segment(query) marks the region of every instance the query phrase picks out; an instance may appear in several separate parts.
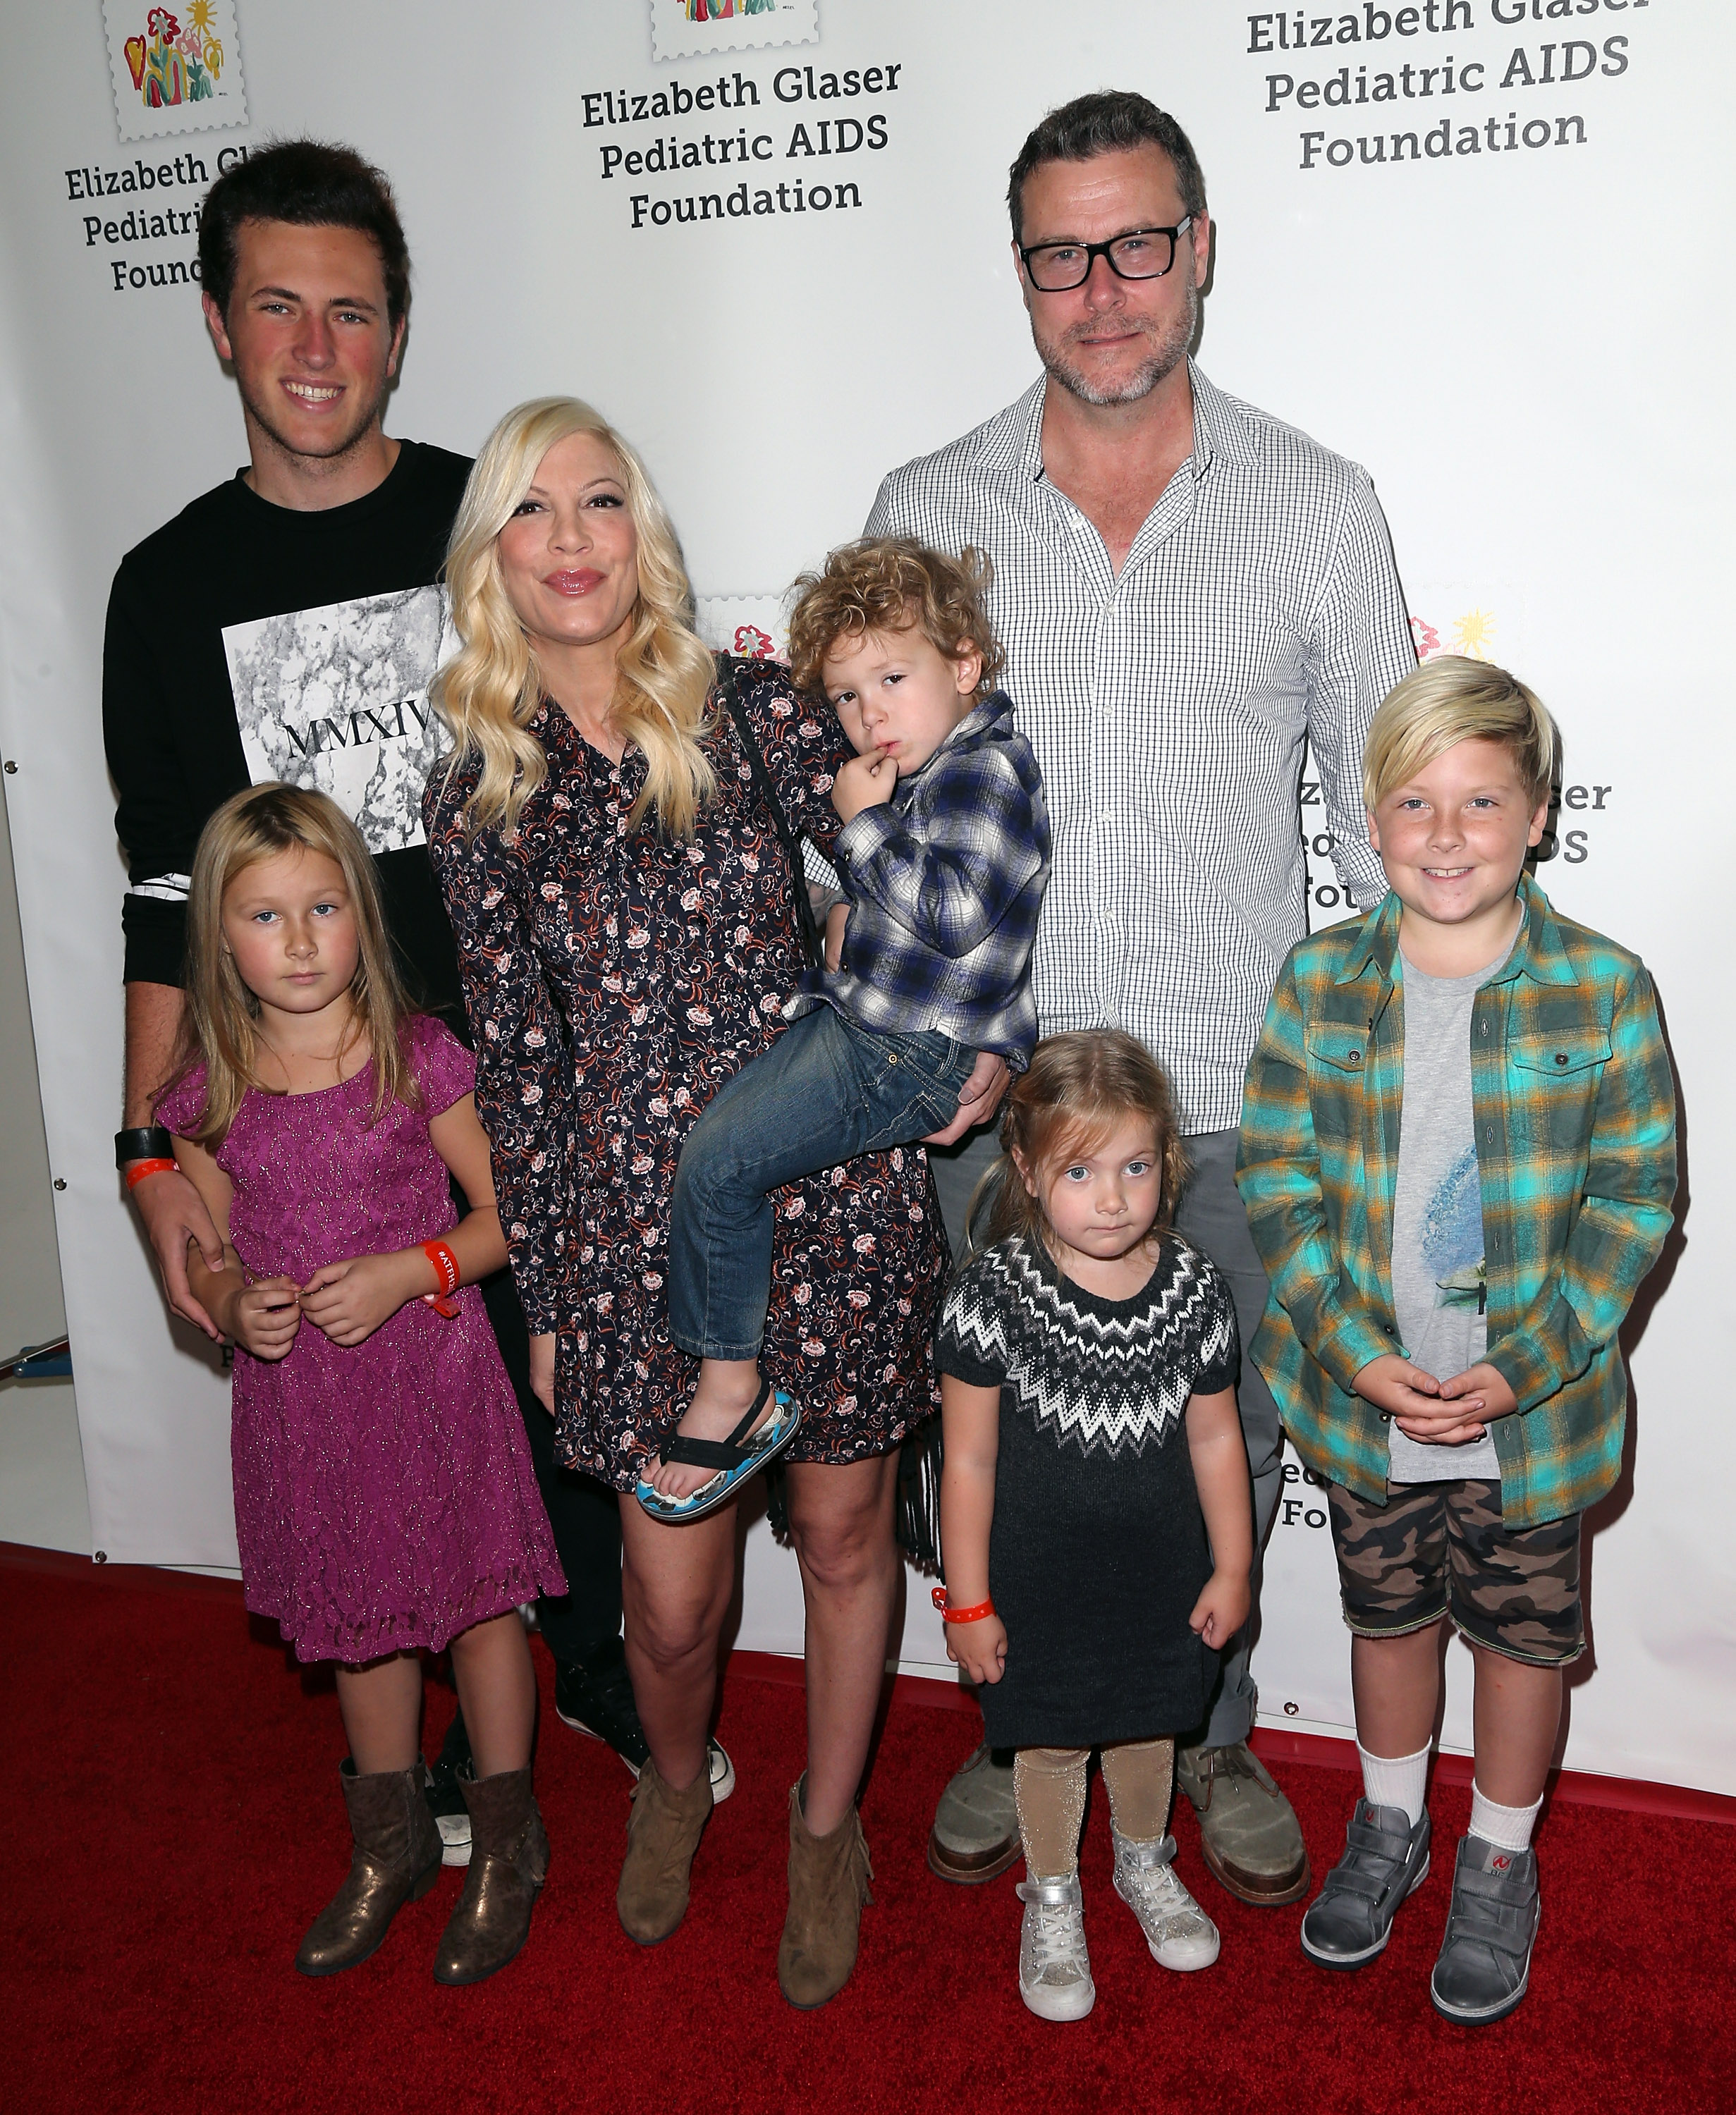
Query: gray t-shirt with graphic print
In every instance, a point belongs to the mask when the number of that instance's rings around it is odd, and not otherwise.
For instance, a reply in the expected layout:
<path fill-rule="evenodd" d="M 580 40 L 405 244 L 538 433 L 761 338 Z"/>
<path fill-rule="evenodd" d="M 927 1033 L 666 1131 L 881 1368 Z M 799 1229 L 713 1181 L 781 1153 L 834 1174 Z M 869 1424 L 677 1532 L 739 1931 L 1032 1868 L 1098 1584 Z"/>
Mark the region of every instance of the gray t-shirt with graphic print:
<path fill-rule="evenodd" d="M 1394 1209 L 1391 1273 L 1398 1335 L 1412 1361 L 1443 1381 L 1481 1360 L 1486 1353 L 1485 1250 L 1475 1134 L 1470 1049 L 1472 1018 L 1477 990 L 1508 959 L 1510 942 L 1495 961 L 1465 976 L 1447 979 L 1426 975 L 1405 958 L 1402 964 L 1404 1061 L 1400 1149 Z M 1499 1466 L 1492 1436 L 1449 1447 L 1417 1442 L 1389 1425 L 1389 1483 L 1405 1484 L 1470 1478 L 1499 1480 Z"/>

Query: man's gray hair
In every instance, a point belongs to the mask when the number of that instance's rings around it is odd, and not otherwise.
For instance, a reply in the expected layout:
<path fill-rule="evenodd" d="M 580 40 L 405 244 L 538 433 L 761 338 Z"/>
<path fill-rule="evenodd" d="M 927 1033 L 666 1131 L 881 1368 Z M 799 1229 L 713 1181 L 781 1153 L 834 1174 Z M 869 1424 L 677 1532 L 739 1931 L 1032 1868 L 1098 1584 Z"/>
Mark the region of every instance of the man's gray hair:
<path fill-rule="evenodd" d="M 1008 202 L 1015 243 L 1022 242 L 1022 190 L 1026 179 L 1039 167 L 1055 161 L 1085 161 L 1106 153 L 1155 145 L 1169 157 L 1175 172 L 1186 216 L 1203 216 L 1206 210 L 1205 181 L 1197 157 L 1177 121 L 1137 92 L 1105 90 L 1082 96 L 1048 113 L 1027 137 L 1010 171 Z"/>

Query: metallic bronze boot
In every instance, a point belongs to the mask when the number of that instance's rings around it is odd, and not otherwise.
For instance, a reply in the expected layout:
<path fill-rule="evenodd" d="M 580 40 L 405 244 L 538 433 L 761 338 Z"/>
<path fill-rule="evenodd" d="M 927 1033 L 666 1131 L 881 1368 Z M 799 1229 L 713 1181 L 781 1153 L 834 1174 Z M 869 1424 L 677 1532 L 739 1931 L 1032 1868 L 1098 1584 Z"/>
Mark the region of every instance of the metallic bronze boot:
<path fill-rule="evenodd" d="M 807 1827 L 803 1807 L 804 1778 L 792 1788 L 790 1804 L 789 1906 L 778 1958 L 778 1984 L 792 2005 L 808 2010 L 823 2005 L 844 1987 L 856 1963 L 861 1908 L 871 1900 L 871 1865 L 858 1814 L 854 1807 L 828 1836 L 816 1837 Z"/>
<path fill-rule="evenodd" d="M 405 1902 L 425 1895 L 439 1875 L 443 1846 L 425 1795 L 425 1770 L 420 1759 L 410 1770 L 359 1775 L 347 1757 L 341 1766 L 340 1779 L 349 1814 L 355 1848 L 348 1878 L 308 1931 L 296 1957 L 296 1969 L 310 1976 L 333 1975 L 367 1959 L 380 1945 L 394 1915 Z"/>
<path fill-rule="evenodd" d="M 533 1792 L 531 1770 L 527 1769 L 459 1782 L 471 1819 L 472 1852 L 462 1892 L 441 1940 L 434 1970 L 436 1980 L 446 1984 L 468 1984 L 483 1980 L 511 1962 L 527 1938 L 534 1907 L 549 1865 L 549 1847 Z"/>
<path fill-rule="evenodd" d="M 631 1796 L 628 1848 L 618 1887 L 618 1914 L 627 1934 L 641 1945 L 655 1944 L 672 1934 L 682 1920 L 688 1903 L 690 1866 L 714 1801 L 709 1772 L 703 1765 L 693 1784 L 682 1791 L 673 1791 L 661 1778 L 652 1759 L 644 1764 Z"/>

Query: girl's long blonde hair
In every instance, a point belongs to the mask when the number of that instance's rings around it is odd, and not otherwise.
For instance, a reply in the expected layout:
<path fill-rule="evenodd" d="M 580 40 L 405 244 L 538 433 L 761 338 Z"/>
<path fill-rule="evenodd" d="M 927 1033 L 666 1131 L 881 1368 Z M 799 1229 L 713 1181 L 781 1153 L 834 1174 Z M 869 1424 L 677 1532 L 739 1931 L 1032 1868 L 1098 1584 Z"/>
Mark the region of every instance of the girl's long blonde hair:
<path fill-rule="evenodd" d="M 1143 1044 L 1125 1031 L 1103 1029 L 1068 1032 L 1038 1042 L 1028 1067 L 1009 1090 L 1000 1127 L 1001 1156 L 978 1184 L 967 1214 L 967 1227 L 985 1204 L 988 1223 L 981 1246 L 988 1246 L 1015 1235 L 1049 1247 L 1049 1225 L 1040 1197 L 1027 1191 L 1013 1155 L 1017 1153 L 1041 1191 L 1045 1172 L 1096 1149 L 1129 1115 L 1146 1117 L 1154 1124 L 1161 1172 L 1160 1201 L 1153 1232 L 1169 1227 L 1189 1169 L 1167 1076 Z"/>
<path fill-rule="evenodd" d="M 430 686 L 434 703 L 456 740 L 452 765 L 473 755 L 480 759 L 480 778 L 468 804 L 467 823 L 512 832 L 523 804 L 545 778 L 546 756 L 530 727 L 544 693 L 534 651 L 507 594 L 496 548 L 500 532 L 526 495 L 543 459 L 557 443 L 576 434 L 595 434 L 616 456 L 637 539 L 638 596 L 631 630 L 618 653 L 612 726 L 645 754 L 647 778 L 629 819 L 636 824 L 648 811 L 671 838 L 691 839 L 700 809 L 716 791 L 713 769 L 701 746 L 715 667 L 692 627 L 691 590 L 672 523 L 636 452 L 591 406 L 573 397 L 550 397 L 521 403 L 499 421 L 477 456 L 452 533 L 444 571 L 462 649 Z"/>
<path fill-rule="evenodd" d="M 213 814 L 198 842 L 190 884 L 182 1022 L 172 1085 L 202 1061 L 206 1071 L 205 1101 L 195 1129 L 184 1135 L 214 1150 L 223 1144 L 250 1087 L 269 1092 L 259 1076 L 259 1001 L 243 983 L 223 934 L 222 915 L 224 894 L 237 876 L 264 860 L 297 849 L 324 856 L 340 868 L 354 912 L 359 942 L 358 964 L 350 987 L 352 1035 L 365 1037 L 374 1065 L 374 1121 L 394 1098 L 413 1105 L 420 1099 L 402 1032 L 411 1009 L 393 959 L 372 858 L 356 828 L 332 800 L 321 792 L 269 782 L 234 795 Z"/>

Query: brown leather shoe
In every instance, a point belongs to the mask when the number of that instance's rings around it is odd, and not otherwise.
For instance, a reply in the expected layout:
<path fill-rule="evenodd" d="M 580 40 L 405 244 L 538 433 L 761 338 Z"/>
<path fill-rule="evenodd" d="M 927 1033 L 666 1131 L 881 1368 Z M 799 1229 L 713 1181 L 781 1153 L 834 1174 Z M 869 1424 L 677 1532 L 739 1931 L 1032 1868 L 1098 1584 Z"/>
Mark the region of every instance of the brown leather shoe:
<path fill-rule="evenodd" d="M 673 1791 L 659 1773 L 654 1759 L 645 1762 L 631 1794 L 632 1806 L 628 1823 L 628 1847 L 618 1887 L 618 1915 L 627 1934 L 641 1946 L 658 1943 L 678 1928 L 688 1904 L 690 1870 L 700 1835 L 714 1803 L 709 1771 L 702 1767 L 692 1786 Z"/>
<path fill-rule="evenodd" d="M 340 1768 L 340 1781 L 348 1811 L 354 1846 L 350 1873 L 341 1888 L 310 1926 L 296 1956 L 296 1969 L 310 1977 L 332 1975 L 358 1964 L 378 1950 L 395 1915 L 406 1902 L 420 1898 L 432 1888 L 440 1872 L 443 1845 L 425 1796 L 425 1769 L 420 1760 L 406 1772 L 358 1774 L 347 1757 Z"/>
<path fill-rule="evenodd" d="M 439 1982 L 453 1985 L 471 1984 L 492 1975 L 513 1959 L 528 1936 L 534 1907 L 549 1865 L 549 1847 L 532 1789 L 532 1772 L 527 1769 L 459 1782 L 471 1821 L 472 1851 L 462 1891 L 440 1942 L 433 1973 Z"/>
<path fill-rule="evenodd" d="M 803 1810 L 805 1778 L 792 1787 L 790 1799 L 789 1906 L 778 1957 L 778 1979 L 784 1996 L 798 2008 L 812 2009 L 824 2004 L 847 1984 L 857 1960 L 861 1908 L 871 1900 L 871 1863 L 858 1814 L 854 1807 L 827 1837 L 816 1837 L 809 1830 Z"/>
<path fill-rule="evenodd" d="M 1216 1747 L 1177 1748 L 1176 1782 L 1191 1801 L 1199 1820 L 1202 1854 L 1209 1870 L 1230 1895 L 1253 1906 L 1279 1906 L 1303 1898 L 1310 1888 L 1311 1872 L 1300 1825 L 1286 1796 L 1243 1741 Z"/>
<path fill-rule="evenodd" d="M 1022 1849 L 1013 1790 L 1013 1771 L 1010 1754 L 1000 1758 L 984 1743 L 973 1750 L 948 1783 L 939 1802 L 927 1844 L 927 1864 L 938 1878 L 958 1884 L 979 1884 L 990 1881 L 1010 1868 L 1021 1856 Z"/>

